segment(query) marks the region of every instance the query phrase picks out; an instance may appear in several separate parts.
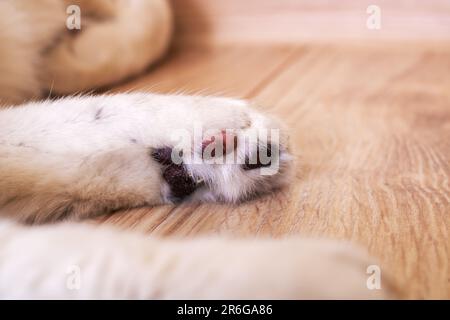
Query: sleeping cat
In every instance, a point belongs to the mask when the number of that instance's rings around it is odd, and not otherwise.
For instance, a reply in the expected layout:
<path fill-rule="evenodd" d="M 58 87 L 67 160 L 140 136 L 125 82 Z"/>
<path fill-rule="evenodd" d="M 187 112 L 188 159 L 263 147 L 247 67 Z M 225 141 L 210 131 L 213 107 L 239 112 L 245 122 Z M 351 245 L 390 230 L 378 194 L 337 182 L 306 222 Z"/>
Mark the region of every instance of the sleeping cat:
<path fill-rule="evenodd" d="M 290 298 L 390 298 L 393 290 L 385 277 L 381 290 L 368 290 L 366 268 L 373 263 L 361 250 L 341 242 L 297 238 L 236 240 L 219 238 L 178 239 L 161 239 L 80 223 L 80 220 L 120 209 L 184 201 L 236 203 L 279 190 L 288 184 L 292 165 L 286 131 L 278 121 L 253 109 L 248 101 L 225 98 L 138 93 L 92 96 L 79 95 L 61 99 L 22 103 L 27 100 L 39 98 L 48 91 L 58 94 L 65 94 L 109 85 L 139 72 L 162 55 L 169 43 L 171 31 L 171 13 L 164 0 L 73 1 L 53 0 L 38 1 L 4 0 L 0 3 L 0 98 L 4 108 L 0 110 L 0 298 Z M 67 31 L 65 7 L 76 3 L 86 15 L 80 33 L 75 36 Z"/>

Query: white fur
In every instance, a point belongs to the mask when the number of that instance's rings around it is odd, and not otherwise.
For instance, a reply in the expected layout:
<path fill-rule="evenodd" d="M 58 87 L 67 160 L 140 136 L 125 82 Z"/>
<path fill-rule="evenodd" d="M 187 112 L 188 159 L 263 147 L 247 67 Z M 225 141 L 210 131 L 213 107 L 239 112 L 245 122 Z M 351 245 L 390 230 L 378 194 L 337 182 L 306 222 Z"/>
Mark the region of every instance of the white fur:
<path fill-rule="evenodd" d="M 285 133 L 277 122 L 250 109 L 245 101 L 226 98 L 185 96 L 168 96 L 143 93 L 104 96 L 64 98 L 53 102 L 41 102 L 0 110 L 0 204 L 5 214 L 30 222 L 48 221 L 64 217 L 80 218 L 119 208 L 161 204 L 169 201 L 167 187 L 161 177 L 162 167 L 150 157 L 151 150 L 159 147 L 179 145 L 179 136 L 174 134 L 177 130 L 193 136 L 194 127 L 199 126 L 205 130 L 237 129 L 241 132 L 266 128 L 276 128 L 282 132 L 281 145 L 281 159 L 277 173 L 270 176 L 261 175 L 258 170 L 245 171 L 239 164 L 187 164 L 188 170 L 195 179 L 205 181 L 205 186 L 199 189 L 190 199 L 196 201 L 217 201 L 234 202 L 256 195 L 269 192 L 285 185 L 289 179 L 288 171 L 290 162 L 287 150 Z M 238 155 L 245 158 L 245 143 L 238 143 Z M 257 141 L 250 148 L 250 152 L 256 151 Z"/>
<path fill-rule="evenodd" d="M 70 224 L 47 227 L 22 227 L 3 222 L 0 226 L 0 298 L 53 299 L 207 299 L 372 299 L 392 297 L 389 280 L 383 276 L 382 290 L 369 290 L 366 285 L 367 277 L 366 270 L 373 262 L 361 251 L 347 244 L 333 241 L 292 238 L 275 240 L 263 239 L 238 240 L 205 238 L 184 240 L 178 239 L 164 240 L 131 233 L 119 232 L 109 228 Z"/>

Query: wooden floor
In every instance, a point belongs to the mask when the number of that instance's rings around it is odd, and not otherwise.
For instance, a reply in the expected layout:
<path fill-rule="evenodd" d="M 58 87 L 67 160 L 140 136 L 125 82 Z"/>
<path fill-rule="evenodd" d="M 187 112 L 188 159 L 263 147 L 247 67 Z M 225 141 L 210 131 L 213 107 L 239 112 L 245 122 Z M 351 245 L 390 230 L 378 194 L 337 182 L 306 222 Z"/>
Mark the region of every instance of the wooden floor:
<path fill-rule="evenodd" d="M 267 46 L 227 46 L 219 48 L 185 48 L 173 51 L 167 59 L 147 74 L 119 87 L 115 91 L 141 89 L 167 93 L 176 92 L 217 94 L 248 98 L 260 102 L 262 108 L 282 118 L 291 128 L 291 143 L 297 158 L 296 180 L 291 187 L 283 192 L 239 206 L 211 205 L 187 205 L 137 209 L 100 218 L 102 222 L 162 236 L 192 236 L 210 234 L 238 236 L 283 236 L 293 234 L 349 240 L 362 245 L 382 262 L 382 270 L 391 273 L 408 298 L 450 298 L 450 64 L 450 46 L 436 45 L 348 45 Z"/>

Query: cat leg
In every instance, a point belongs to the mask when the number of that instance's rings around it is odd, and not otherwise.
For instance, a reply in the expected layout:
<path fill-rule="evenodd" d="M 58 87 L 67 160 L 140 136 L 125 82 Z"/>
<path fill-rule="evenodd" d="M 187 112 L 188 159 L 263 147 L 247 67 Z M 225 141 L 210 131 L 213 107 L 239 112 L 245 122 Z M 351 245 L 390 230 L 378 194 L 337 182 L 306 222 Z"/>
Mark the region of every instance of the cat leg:
<path fill-rule="evenodd" d="M 373 288 L 367 284 L 369 276 L 366 271 L 369 266 L 376 265 L 363 251 L 348 244 L 336 241 L 303 239 L 295 237 L 280 239 L 254 239 L 240 240 L 209 238 L 187 239 L 160 239 L 132 233 L 122 232 L 109 228 L 75 224 L 64 224 L 30 228 L 2 222 L 0 226 L 0 298 L 5 299 L 380 299 L 393 298 L 396 292 L 386 275 L 381 272 L 379 287 Z"/>
<path fill-rule="evenodd" d="M 246 101 L 225 98 L 159 95 L 141 93 L 90 97 L 75 97 L 52 101 L 46 101 L 0 111 L 0 208 L 9 215 L 30 223 L 46 222 L 64 218 L 83 218 L 91 215 L 144 205 L 154 205 L 182 200 L 236 202 L 274 191 L 288 183 L 290 163 L 289 154 L 285 141 L 286 134 L 276 121 L 250 108 Z M 197 142 L 193 138 L 199 126 L 201 136 L 204 131 L 221 132 L 225 130 L 235 130 L 237 139 L 236 162 L 219 164 L 209 163 L 200 157 L 201 162 L 191 162 L 192 152 L 202 151 L 203 139 Z M 238 138 L 247 131 L 274 128 L 280 132 L 279 146 L 272 152 L 278 162 L 277 171 L 270 175 L 264 175 L 257 164 L 249 167 L 246 162 L 248 157 L 262 146 L 258 140 L 247 146 L 246 140 Z M 185 150 L 180 163 L 176 166 L 156 156 L 157 151 L 166 148 L 172 150 L 193 144 L 192 151 Z M 180 183 L 185 183 L 185 187 L 180 188 Z"/>

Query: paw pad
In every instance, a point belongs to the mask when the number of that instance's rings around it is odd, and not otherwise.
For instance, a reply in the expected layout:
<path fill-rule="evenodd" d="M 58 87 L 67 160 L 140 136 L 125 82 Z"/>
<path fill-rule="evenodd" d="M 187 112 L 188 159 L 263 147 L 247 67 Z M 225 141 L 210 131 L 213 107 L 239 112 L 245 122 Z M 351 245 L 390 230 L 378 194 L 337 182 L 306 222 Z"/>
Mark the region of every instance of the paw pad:
<path fill-rule="evenodd" d="M 171 191 L 171 195 L 174 199 L 179 201 L 193 193 L 197 188 L 199 186 L 200 182 L 194 180 L 192 176 L 187 172 L 183 164 L 179 164 L 173 163 L 172 158 L 172 153 L 173 149 L 169 147 L 164 147 L 152 150 L 151 155 L 153 159 L 159 163 L 164 166 L 162 176 L 169 186 Z"/>

